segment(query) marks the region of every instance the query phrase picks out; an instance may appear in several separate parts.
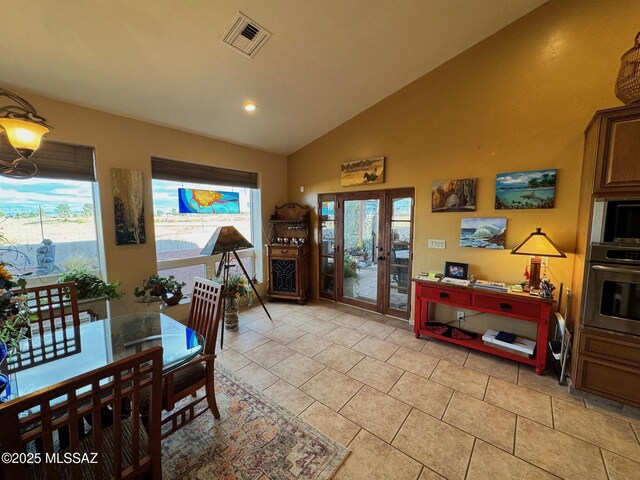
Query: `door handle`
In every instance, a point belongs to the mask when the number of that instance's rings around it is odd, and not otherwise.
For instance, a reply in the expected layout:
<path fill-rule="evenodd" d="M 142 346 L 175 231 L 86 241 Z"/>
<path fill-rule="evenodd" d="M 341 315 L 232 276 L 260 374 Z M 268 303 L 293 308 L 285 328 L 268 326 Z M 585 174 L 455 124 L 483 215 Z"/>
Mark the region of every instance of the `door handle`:
<path fill-rule="evenodd" d="M 385 260 L 385 256 L 381 255 L 382 256 L 378 256 L 377 259 L 378 260 Z"/>

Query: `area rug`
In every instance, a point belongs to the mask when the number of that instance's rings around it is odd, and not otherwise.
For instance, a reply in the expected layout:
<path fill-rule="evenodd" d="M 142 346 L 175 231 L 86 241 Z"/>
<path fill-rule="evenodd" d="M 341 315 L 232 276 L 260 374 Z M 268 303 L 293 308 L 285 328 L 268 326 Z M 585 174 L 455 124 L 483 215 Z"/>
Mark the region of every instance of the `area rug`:
<path fill-rule="evenodd" d="M 162 445 L 163 479 L 207 479 L 295 480 L 329 480 L 348 455 L 349 451 L 266 396 L 216 365 L 216 397 L 221 419 L 215 420 L 210 410 L 165 439 Z"/>

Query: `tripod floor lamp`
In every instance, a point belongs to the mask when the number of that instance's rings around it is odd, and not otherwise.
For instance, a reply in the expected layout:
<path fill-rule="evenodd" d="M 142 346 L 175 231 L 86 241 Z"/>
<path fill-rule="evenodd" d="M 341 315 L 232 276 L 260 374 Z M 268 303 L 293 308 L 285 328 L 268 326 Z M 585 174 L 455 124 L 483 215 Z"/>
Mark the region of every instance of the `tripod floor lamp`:
<path fill-rule="evenodd" d="M 224 226 L 218 227 L 201 252 L 201 255 L 211 255 L 222 254 L 221 260 L 217 269 L 216 277 L 220 278 L 221 272 L 223 284 L 226 287 L 228 283 L 230 267 L 236 266 L 231 263 L 234 257 L 252 289 L 263 308 L 268 318 L 272 319 L 268 311 L 238 255 L 236 251 L 254 247 L 234 226 Z M 223 312 L 227 310 L 227 296 L 223 294 Z M 221 347 L 223 341 L 224 329 L 221 330 Z"/>

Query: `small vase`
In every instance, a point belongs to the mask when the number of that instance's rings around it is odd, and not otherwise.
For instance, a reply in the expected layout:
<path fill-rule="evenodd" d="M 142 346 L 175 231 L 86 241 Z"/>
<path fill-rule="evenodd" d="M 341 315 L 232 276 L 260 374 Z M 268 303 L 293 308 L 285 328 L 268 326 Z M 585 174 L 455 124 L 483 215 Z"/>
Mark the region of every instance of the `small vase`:
<path fill-rule="evenodd" d="M 183 297 L 184 295 L 181 293 L 175 293 L 170 296 L 167 296 L 166 294 L 162 296 L 162 299 L 166 305 L 171 306 L 177 305 Z"/>
<path fill-rule="evenodd" d="M 0 395 L 1 397 L 9 383 L 9 379 L 5 374 L 0 373 Z M 7 353 L 7 348 L 6 344 L 2 341 L 0 341 L 0 367 L 5 360 Z"/>
<path fill-rule="evenodd" d="M 224 311 L 224 321 L 226 330 L 237 330 L 239 325 L 238 316 L 239 309 L 238 302 L 238 298 L 232 297 L 234 298 L 227 298 Z"/>

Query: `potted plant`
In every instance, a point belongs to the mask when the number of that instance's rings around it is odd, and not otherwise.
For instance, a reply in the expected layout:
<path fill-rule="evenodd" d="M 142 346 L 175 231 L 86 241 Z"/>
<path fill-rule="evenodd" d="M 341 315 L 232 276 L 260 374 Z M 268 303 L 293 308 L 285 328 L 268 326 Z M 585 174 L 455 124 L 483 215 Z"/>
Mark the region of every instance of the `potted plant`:
<path fill-rule="evenodd" d="M 98 276 L 83 270 L 72 270 L 64 273 L 58 278 L 57 283 L 60 283 L 72 281 L 76 284 L 78 300 L 105 298 L 109 300 L 120 298 L 125 294 L 117 290 L 120 286 L 122 282 L 119 281 L 106 283 Z"/>
<path fill-rule="evenodd" d="M 164 277 L 155 274 L 144 280 L 142 288 L 136 286 L 133 292 L 134 296 L 141 299 L 139 300 L 144 303 L 162 300 L 168 305 L 176 305 L 183 297 L 182 289 L 187 283 L 177 281 L 174 276 Z"/>
<path fill-rule="evenodd" d="M 26 290 L 26 279 L 20 278 L 14 283 L 12 274 L 9 272 L 4 263 L 0 263 L 0 365 L 4 359 L 19 347 L 20 341 L 28 330 L 33 316 L 30 311 L 27 301 Z M 6 375 L 0 374 L 0 394 L 3 393 L 9 381 Z M 13 289 L 20 286 L 21 290 L 18 294 Z"/>
<path fill-rule="evenodd" d="M 251 305 L 253 298 L 253 294 L 251 286 L 244 276 L 236 274 L 230 276 L 224 285 L 223 296 L 225 300 L 224 319 L 225 329 L 230 330 L 238 330 L 238 320 L 239 302 L 246 301 L 247 305 Z M 217 280 L 222 281 L 218 276 Z"/>
<path fill-rule="evenodd" d="M 357 261 L 353 256 L 349 255 L 345 255 L 344 260 L 344 269 L 343 273 L 344 281 L 344 296 L 355 297 L 356 293 L 356 287 L 358 283 Z"/>

